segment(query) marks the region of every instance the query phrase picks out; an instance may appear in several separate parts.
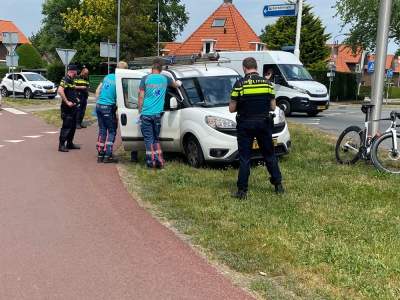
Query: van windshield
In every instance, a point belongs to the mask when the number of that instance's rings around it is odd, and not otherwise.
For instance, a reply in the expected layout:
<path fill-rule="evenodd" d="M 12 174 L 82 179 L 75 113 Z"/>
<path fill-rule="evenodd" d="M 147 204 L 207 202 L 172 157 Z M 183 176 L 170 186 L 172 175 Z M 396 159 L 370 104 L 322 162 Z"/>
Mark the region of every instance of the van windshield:
<path fill-rule="evenodd" d="M 287 64 L 282 64 L 278 65 L 278 66 L 280 70 L 281 70 L 284 77 L 289 81 L 314 81 L 313 77 L 310 74 L 304 67 L 303 65 Z"/>
<path fill-rule="evenodd" d="M 210 107 L 219 106 L 228 106 L 229 104 L 231 94 L 234 83 L 240 78 L 240 74 L 236 76 L 217 76 L 207 77 L 185 78 L 181 79 L 183 86 L 192 105 L 201 106 L 212 106 Z"/>

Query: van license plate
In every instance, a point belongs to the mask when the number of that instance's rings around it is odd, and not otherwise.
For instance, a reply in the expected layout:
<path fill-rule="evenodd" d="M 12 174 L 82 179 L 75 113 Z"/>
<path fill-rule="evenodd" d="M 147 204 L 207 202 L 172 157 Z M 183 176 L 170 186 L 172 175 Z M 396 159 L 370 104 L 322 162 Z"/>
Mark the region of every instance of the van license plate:
<path fill-rule="evenodd" d="M 326 109 L 326 106 L 318 106 L 317 108 L 318 110 L 322 110 Z"/>
<path fill-rule="evenodd" d="M 257 141 L 254 141 L 253 144 L 253 149 L 259 149 L 259 146 Z M 276 147 L 278 144 L 278 143 L 277 139 L 273 139 L 274 146 Z"/>

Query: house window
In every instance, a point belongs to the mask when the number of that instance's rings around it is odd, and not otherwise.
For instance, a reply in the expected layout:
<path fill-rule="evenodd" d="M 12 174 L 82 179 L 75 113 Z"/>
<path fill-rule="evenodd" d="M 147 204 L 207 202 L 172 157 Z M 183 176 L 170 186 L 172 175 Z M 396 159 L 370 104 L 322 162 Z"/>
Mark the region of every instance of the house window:
<path fill-rule="evenodd" d="M 257 51 L 264 51 L 264 44 L 258 44 L 257 47 Z"/>
<path fill-rule="evenodd" d="M 213 24 L 212 22 L 212 27 L 224 27 L 226 22 L 226 19 L 214 19 Z"/>

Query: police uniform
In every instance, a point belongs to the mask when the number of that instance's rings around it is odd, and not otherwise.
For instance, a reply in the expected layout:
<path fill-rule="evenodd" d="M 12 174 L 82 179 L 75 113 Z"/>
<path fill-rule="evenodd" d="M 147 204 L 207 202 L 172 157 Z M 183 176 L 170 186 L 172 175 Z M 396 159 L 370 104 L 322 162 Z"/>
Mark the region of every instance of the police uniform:
<path fill-rule="evenodd" d="M 85 89 L 77 89 L 77 95 L 80 100 L 79 105 L 77 108 L 77 129 L 84 128 L 87 126 L 82 126 L 82 122 L 84 118 L 86 110 L 87 105 L 87 101 L 89 94 L 88 88 L 90 84 L 89 85 L 89 80 L 87 76 L 83 76 L 79 75 L 74 81 L 76 86 L 84 86 L 87 88 Z"/>
<path fill-rule="evenodd" d="M 237 135 L 239 159 L 240 164 L 237 184 L 238 192 L 231 197 L 245 199 L 248 188 L 248 179 L 250 175 L 250 164 L 254 139 L 255 137 L 259 146 L 268 171 L 271 175 L 270 180 L 271 184 L 275 185 L 275 192 L 283 192 L 281 181 L 281 174 L 275 154 L 275 150 L 272 136 L 273 118 L 270 114 L 270 102 L 275 99 L 275 95 L 273 86 L 270 81 L 253 71 L 237 81 L 234 86 L 231 96 L 231 101 L 236 101 L 237 121 Z"/>
<path fill-rule="evenodd" d="M 68 101 L 72 102 L 74 105 L 70 108 L 63 100 L 61 103 L 61 117 L 63 121 L 62 127 L 60 133 L 59 142 L 60 140 L 60 147 L 64 145 L 66 140 L 68 149 L 78 149 L 78 146 L 73 145 L 73 141 L 76 129 L 76 113 L 77 95 L 73 79 L 70 76 L 66 75 L 61 79 L 60 86 L 64 87 L 64 92 L 66 97 Z"/>

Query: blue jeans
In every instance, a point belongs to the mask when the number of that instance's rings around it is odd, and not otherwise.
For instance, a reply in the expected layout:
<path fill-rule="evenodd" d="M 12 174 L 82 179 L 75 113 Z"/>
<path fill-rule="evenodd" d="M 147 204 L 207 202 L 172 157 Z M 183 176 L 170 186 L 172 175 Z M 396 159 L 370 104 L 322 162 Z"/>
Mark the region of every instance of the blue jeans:
<path fill-rule="evenodd" d="M 113 150 L 113 146 L 115 141 L 116 135 L 116 131 L 118 127 L 118 121 L 114 110 L 114 106 L 102 105 L 96 104 L 96 111 L 98 119 L 99 133 L 97 142 L 96 146 L 98 153 L 98 155 L 102 156 L 106 155 L 107 156 L 112 156 Z"/>
<path fill-rule="evenodd" d="M 282 177 L 275 154 L 275 150 L 273 142 L 271 125 L 261 120 L 244 120 L 246 121 L 237 124 L 237 135 L 239 158 L 239 171 L 237 185 L 238 189 L 244 191 L 248 191 L 248 179 L 250 175 L 250 163 L 254 138 L 256 138 L 268 171 L 271 176 L 270 179 L 271 184 L 275 185 L 281 183 L 281 179 Z"/>
<path fill-rule="evenodd" d="M 164 160 L 159 140 L 160 131 L 161 127 L 161 115 L 157 114 L 159 115 L 141 116 L 142 123 L 141 126 L 141 131 L 144 138 L 146 151 L 146 158 L 147 166 L 152 167 L 160 167 L 165 165 L 165 160 Z"/>

